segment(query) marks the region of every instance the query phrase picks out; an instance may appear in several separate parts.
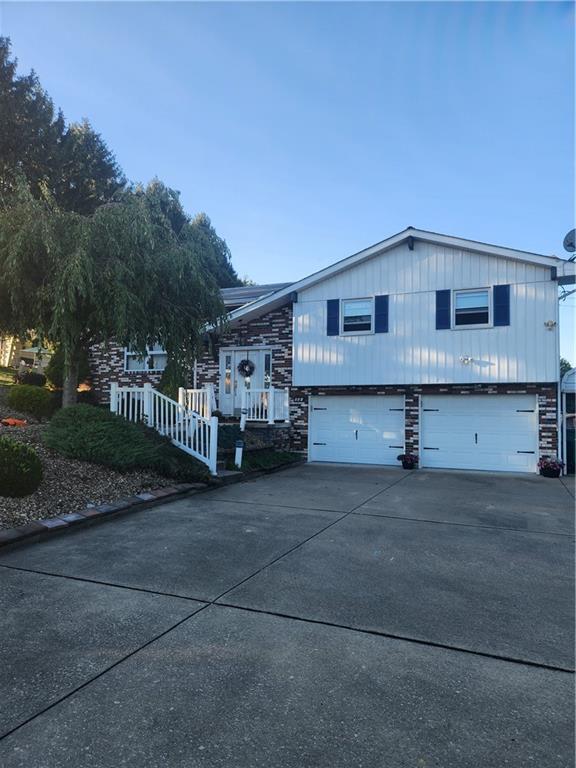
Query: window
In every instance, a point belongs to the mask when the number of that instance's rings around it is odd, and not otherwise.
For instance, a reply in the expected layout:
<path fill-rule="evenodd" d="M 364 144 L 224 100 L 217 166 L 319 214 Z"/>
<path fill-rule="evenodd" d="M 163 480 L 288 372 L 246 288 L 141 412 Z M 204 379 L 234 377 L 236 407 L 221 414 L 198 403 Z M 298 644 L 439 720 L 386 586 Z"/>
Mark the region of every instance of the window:
<path fill-rule="evenodd" d="M 363 299 L 359 300 L 344 300 L 342 303 L 342 333 L 368 333 L 372 331 L 373 327 L 373 302 L 369 299 Z"/>
<path fill-rule="evenodd" d="M 224 387 L 225 394 L 231 394 L 231 378 L 232 372 L 231 368 L 232 362 L 232 356 L 228 354 L 225 356 Z"/>
<path fill-rule="evenodd" d="M 269 389 L 271 385 L 271 379 L 272 357 L 271 353 L 267 352 L 264 356 L 264 388 Z"/>
<path fill-rule="evenodd" d="M 125 370 L 128 372 L 161 372 L 165 369 L 167 361 L 167 355 L 164 349 L 158 345 L 147 348 L 147 353 L 143 356 L 138 352 L 132 351 L 126 347 L 125 352 Z"/>
<path fill-rule="evenodd" d="M 454 327 L 463 326 L 486 325 L 490 324 L 490 302 L 488 289 L 479 289 L 475 290 L 456 291 L 454 301 Z"/>

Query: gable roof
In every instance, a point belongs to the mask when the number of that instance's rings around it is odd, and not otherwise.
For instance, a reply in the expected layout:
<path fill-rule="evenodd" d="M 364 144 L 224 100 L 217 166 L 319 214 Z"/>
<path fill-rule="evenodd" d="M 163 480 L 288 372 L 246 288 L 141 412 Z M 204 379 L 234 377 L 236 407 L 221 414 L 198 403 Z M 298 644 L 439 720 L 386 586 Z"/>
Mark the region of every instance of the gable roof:
<path fill-rule="evenodd" d="M 253 301 L 229 313 L 229 320 L 246 319 L 261 314 L 263 309 L 268 311 L 287 302 L 292 294 L 309 287 L 391 249 L 410 239 L 499 257 L 537 264 L 557 270 L 559 282 L 574 281 L 575 266 L 573 262 L 553 256 L 548 256 L 432 232 L 410 227 L 384 240 L 358 252 L 281 289 Z M 561 279 L 566 274 L 566 280 Z M 565 265 L 570 265 L 566 270 Z"/>
<path fill-rule="evenodd" d="M 225 307 L 243 305 L 287 287 L 293 283 L 273 283 L 275 284 L 255 285 L 245 285 L 226 288 L 221 288 L 221 295 Z"/>

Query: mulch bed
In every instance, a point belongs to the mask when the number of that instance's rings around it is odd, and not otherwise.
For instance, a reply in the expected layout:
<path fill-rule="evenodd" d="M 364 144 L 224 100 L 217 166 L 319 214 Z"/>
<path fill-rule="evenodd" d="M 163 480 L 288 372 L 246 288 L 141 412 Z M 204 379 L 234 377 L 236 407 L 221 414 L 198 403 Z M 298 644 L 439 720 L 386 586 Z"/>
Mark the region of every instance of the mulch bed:
<path fill-rule="evenodd" d="M 174 481 L 150 472 L 134 472 L 123 474 L 95 464 L 68 459 L 43 445 L 42 436 L 46 426 L 25 415 L 13 411 L 6 406 L 0 393 L 0 420 L 10 416 L 27 419 L 29 425 L 22 427 L 7 427 L 0 425 L 0 436 L 7 436 L 31 446 L 37 450 L 43 465 L 44 479 L 36 492 L 23 498 L 0 497 L 0 528 L 16 527 L 41 518 L 48 518 L 79 511 L 89 506 L 107 503 L 150 489 L 170 486 Z"/>

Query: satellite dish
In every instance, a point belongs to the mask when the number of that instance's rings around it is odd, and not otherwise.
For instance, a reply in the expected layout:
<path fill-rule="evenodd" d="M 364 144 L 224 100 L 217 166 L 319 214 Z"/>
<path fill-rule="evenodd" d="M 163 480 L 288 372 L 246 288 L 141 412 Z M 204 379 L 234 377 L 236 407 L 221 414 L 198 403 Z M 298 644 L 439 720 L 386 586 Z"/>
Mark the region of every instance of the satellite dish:
<path fill-rule="evenodd" d="M 565 250 L 572 253 L 576 251 L 576 230 L 572 228 L 572 230 L 568 232 L 564 239 L 563 244 Z"/>

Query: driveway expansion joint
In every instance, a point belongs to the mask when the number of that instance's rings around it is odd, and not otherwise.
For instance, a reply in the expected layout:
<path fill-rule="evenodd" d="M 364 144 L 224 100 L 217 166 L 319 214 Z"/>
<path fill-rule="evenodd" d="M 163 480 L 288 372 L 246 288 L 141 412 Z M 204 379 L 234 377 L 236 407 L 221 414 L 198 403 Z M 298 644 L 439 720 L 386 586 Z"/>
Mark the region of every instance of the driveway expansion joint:
<path fill-rule="evenodd" d="M 537 668 L 567 674 L 574 675 L 575 671 L 574 667 L 564 667 L 511 656 L 506 656 L 485 651 L 481 651 L 454 645 L 450 645 L 411 636 L 407 636 L 390 633 L 380 630 L 361 628 L 318 619 L 314 619 L 268 610 L 248 607 L 226 602 L 215 602 L 215 606 L 264 615 L 300 622 L 328 627 L 373 636 L 411 643 L 422 646 L 431 647 L 452 652 L 463 653 L 499 661 Z"/>
<path fill-rule="evenodd" d="M 536 530 L 532 530 L 489 525 L 484 525 L 477 523 L 465 523 L 453 521 L 435 520 L 424 518 L 407 517 L 398 515 L 388 515 L 375 512 L 368 512 L 356 511 L 352 514 L 359 516 L 397 520 L 409 522 L 434 524 L 439 525 L 457 526 L 493 530 L 497 530 L 516 533 L 559 536 L 571 538 L 575 538 L 576 533 Z"/>

